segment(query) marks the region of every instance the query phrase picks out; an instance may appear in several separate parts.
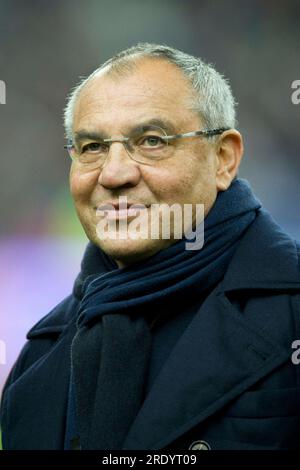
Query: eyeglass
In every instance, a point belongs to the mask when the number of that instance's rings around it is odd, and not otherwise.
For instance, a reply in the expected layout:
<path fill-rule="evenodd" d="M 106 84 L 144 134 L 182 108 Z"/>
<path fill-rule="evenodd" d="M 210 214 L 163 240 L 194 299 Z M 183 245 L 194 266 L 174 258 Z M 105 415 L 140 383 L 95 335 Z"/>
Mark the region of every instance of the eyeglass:
<path fill-rule="evenodd" d="M 74 144 L 71 139 L 63 148 L 67 149 L 70 156 L 73 161 L 79 164 L 82 169 L 90 170 L 98 168 L 104 165 L 110 149 L 110 145 L 115 142 L 119 142 L 123 144 L 130 158 L 139 163 L 150 165 L 159 160 L 168 158 L 172 156 L 174 151 L 174 147 L 168 143 L 172 140 L 197 136 L 210 137 L 221 134 L 230 128 L 221 128 L 209 130 L 200 130 L 181 134 L 167 135 L 163 128 L 155 126 L 147 126 L 147 130 L 142 128 L 129 137 L 111 138 L 97 139 L 97 141 L 90 141 L 86 143 L 83 142 L 80 146 Z"/>

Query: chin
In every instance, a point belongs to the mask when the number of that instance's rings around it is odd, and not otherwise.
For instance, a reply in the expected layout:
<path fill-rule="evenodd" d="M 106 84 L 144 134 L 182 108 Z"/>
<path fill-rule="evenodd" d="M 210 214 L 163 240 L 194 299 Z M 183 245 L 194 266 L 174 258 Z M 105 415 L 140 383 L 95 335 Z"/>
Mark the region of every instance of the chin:
<path fill-rule="evenodd" d="M 162 249 L 166 247 L 166 240 L 149 240 L 145 239 L 137 240 L 128 239 L 120 240 L 101 240 L 98 238 L 92 241 L 100 248 L 109 256 L 115 260 L 120 267 L 123 267 L 134 263 L 147 258 L 153 255 Z"/>

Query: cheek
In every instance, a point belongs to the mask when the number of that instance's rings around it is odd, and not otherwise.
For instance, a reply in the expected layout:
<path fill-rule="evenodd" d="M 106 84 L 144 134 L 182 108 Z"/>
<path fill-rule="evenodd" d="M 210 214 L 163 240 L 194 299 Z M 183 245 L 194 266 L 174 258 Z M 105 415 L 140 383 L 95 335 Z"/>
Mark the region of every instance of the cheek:
<path fill-rule="evenodd" d="M 143 178 L 151 193 L 155 195 L 155 201 L 162 203 L 167 203 L 182 202 L 185 197 L 188 199 L 191 193 L 195 183 L 195 172 L 188 169 L 184 170 L 177 165 L 171 165 L 167 167 L 154 167 L 148 171 L 144 171 Z"/>
<path fill-rule="evenodd" d="M 143 182 L 149 189 L 152 194 L 155 195 L 155 202 L 164 202 L 168 198 L 169 194 L 175 190 L 178 185 L 178 173 L 176 176 L 176 171 L 170 167 L 166 166 L 165 162 L 161 162 L 155 166 L 147 167 L 142 168 L 142 176 Z"/>
<path fill-rule="evenodd" d="M 188 203 L 201 202 L 209 206 L 215 195 L 215 186 L 213 168 L 209 159 L 201 158 L 197 155 L 189 155 L 189 158 L 183 160 L 179 159 L 176 163 L 173 159 L 172 164 L 153 168 L 150 171 L 144 174 L 144 178 L 153 193 L 160 202 L 173 203 Z"/>
<path fill-rule="evenodd" d="M 90 174 L 84 174 L 80 173 L 73 169 L 71 169 L 70 174 L 69 180 L 70 184 L 70 191 L 75 202 L 80 201 L 87 199 L 90 195 L 94 187 L 95 183 L 95 177 Z"/>

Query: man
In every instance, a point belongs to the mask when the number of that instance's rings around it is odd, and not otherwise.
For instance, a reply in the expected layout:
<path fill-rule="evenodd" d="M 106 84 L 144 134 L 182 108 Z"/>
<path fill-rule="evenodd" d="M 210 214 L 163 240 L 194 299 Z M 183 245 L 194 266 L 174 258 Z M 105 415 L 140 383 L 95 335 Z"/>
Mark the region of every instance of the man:
<path fill-rule="evenodd" d="M 299 245 L 279 228 L 253 194 L 247 182 L 236 177 L 243 152 L 242 136 L 235 128 L 235 103 L 228 83 L 219 73 L 199 59 L 166 46 L 140 43 L 110 59 L 80 84 L 70 96 L 65 113 L 65 124 L 71 158 L 70 187 L 78 216 L 90 241 L 87 247 L 73 292 L 28 332 L 28 340 L 7 381 L 2 400 L 1 421 L 4 449 L 145 449 L 149 450 L 246 449 L 282 449 L 299 448 L 300 416 L 300 369 L 291 361 L 293 340 L 300 338 L 300 300 Z M 201 237 L 201 226 L 204 230 L 202 243 L 196 247 L 186 246 L 192 235 Z M 164 236 L 163 224 L 174 203 L 176 207 L 169 220 L 169 236 Z M 178 211 L 184 218 L 176 219 Z"/>

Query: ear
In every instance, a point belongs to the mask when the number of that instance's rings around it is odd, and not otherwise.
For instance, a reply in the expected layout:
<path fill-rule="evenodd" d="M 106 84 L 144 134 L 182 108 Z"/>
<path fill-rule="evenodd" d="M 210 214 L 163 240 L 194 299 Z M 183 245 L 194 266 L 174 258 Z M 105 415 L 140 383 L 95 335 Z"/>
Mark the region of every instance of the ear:
<path fill-rule="evenodd" d="M 230 129 L 222 134 L 217 144 L 216 154 L 217 158 L 216 185 L 219 191 L 225 191 L 230 185 L 233 179 L 236 175 L 243 155 L 243 142 L 241 134 L 236 129 Z"/>

